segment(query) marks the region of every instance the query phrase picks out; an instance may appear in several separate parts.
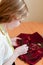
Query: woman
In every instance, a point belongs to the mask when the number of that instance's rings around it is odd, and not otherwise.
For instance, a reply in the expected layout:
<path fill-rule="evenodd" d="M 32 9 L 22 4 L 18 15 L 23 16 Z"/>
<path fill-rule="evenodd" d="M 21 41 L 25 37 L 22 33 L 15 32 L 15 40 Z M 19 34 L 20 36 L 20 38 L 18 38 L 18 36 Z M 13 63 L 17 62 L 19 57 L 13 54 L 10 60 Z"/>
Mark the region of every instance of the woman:
<path fill-rule="evenodd" d="M 26 54 L 28 50 L 28 46 L 26 45 L 21 46 L 17 48 L 14 50 L 12 46 L 11 41 L 8 34 L 3 28 L 2 26 L 4 26 L 4 27 L 7 31 L 7 28 L 12 28 L 13 30 L 13 27 L 17 26 L 19 22 L 18 20 L 22 20 L 20 19 L 27 14 L 27 8 L 24 2 L 25 1 L 19 0 L 0 0 L 0 65 L 12 65 L 14 61 L 15 61 L 17 57 L 23 54 Z M 15 38 L 17 39 L 14 38 L 15 41 L 17 41 L 15 40 L 20 38 Z M 15 42 L 13 42 L 15 43 L 17 42 Z"/>

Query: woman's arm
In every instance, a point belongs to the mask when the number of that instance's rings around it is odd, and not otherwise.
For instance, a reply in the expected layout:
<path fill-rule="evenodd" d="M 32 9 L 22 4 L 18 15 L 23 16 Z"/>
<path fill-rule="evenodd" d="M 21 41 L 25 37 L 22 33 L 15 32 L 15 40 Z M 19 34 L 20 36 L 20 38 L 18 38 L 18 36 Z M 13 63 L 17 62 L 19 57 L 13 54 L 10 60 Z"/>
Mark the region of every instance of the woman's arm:
<path fill-rule="evenodd" d="M 23 54 L 26 54 L 28 50 L 28 48 L 26 44 L 24 45 L 23 45 L 15 49 L 13 55 L 2 65 L 12 65 L 13 63 L 13 61 L 14 63 L 17 58 L 19 56 Z"/>

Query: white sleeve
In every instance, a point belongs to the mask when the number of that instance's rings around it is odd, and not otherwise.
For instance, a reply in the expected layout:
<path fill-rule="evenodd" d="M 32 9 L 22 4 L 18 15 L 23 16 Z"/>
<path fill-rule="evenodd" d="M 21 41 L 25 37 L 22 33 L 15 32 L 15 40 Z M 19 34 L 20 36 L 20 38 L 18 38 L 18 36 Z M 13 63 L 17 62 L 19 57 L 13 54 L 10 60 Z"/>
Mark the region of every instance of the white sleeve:
<path fill-rule="evenodd" d="M 13 51 L 11 46 L 13 45 L 10 45 L 10 41 L 8 40 L 7 40 L 6 36 L 4 36 L 0 31 L 0 44 L 1 42 L 0 47 L 0 64 L 2 64 L 6 62 L 13 54 Z M 3 54 L 4 54 L 4 55 L 3 56 Z M 3 62 L 2 63 L 2 61 L 3 61 Z"/>
<path fill-rule="evenodd" d="M 0 65 L 4 64 L 3 63 L 3 59 L 0 58 Z"/>
<path fill-rule="evenodd" d="M 0 65 L 2 65 L 4 61 L 4 59 L 5 49 L 4 45 L 0 39 Z"/>
<path fill-rule="evenodd" d="M 5 55 L 4 62 L 5 62 L 13 55 L 13 51 L 11 47 L 13 45 L 9 46 L 11 45 L 9 44 L 7 39 L 5 35 L 3 42 L 4 42 L 5 50 Z"/>

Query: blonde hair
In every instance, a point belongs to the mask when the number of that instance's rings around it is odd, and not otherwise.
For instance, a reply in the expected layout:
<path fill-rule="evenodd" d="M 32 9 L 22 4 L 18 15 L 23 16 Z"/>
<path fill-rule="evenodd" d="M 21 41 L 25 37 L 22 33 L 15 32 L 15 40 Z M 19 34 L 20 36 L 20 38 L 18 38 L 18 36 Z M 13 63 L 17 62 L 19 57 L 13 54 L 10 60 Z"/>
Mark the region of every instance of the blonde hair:
<path fill-rule="evenodd" d="M 0 21 L 2 21 L 6 20 L 7 21 L 10 17 L 12 14 L 16 17 L 14 18 L 18 18 L 18 19 L 22 17 L 24 15 L 25 15 L 28 10 L 26 5 L 24 1 L 25 0 L 0 0 Z"/>

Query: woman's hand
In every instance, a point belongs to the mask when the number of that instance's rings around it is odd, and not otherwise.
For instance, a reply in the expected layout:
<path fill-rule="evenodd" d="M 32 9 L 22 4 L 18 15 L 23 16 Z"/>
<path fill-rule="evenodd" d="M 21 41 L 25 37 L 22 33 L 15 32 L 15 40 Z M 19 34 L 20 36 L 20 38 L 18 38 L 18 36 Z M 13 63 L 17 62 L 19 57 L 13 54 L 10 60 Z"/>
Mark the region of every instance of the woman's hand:
<path fill-rule="evenodd" d="M 18 55 L 26 54 L 28 50 L 28 46 L 25 44 L 15 49 L 15 53 L 16 51 Z M 22 39 L 18 37 L 13 38 L 10 40 L 12 40 L 12 44 L 13 46 L 17 46 L 16 40 L 18 39 Z"/>
<path fill-rule="evenodd" d="M 26 54 L 28 50 L 28 46 L 25 44 L 21 46 L 20 46 L 14 50 L 17 52 L 18 56 L 23 55 L 21 54 Z"/>
<path fill-rule="evenodd" d="M 22 39 L 18 37 L 13 37 L 15 38 L 11 38 L 12 44 L 13 46 L 17 46 L 16 40 L 18 39 Z"/>

